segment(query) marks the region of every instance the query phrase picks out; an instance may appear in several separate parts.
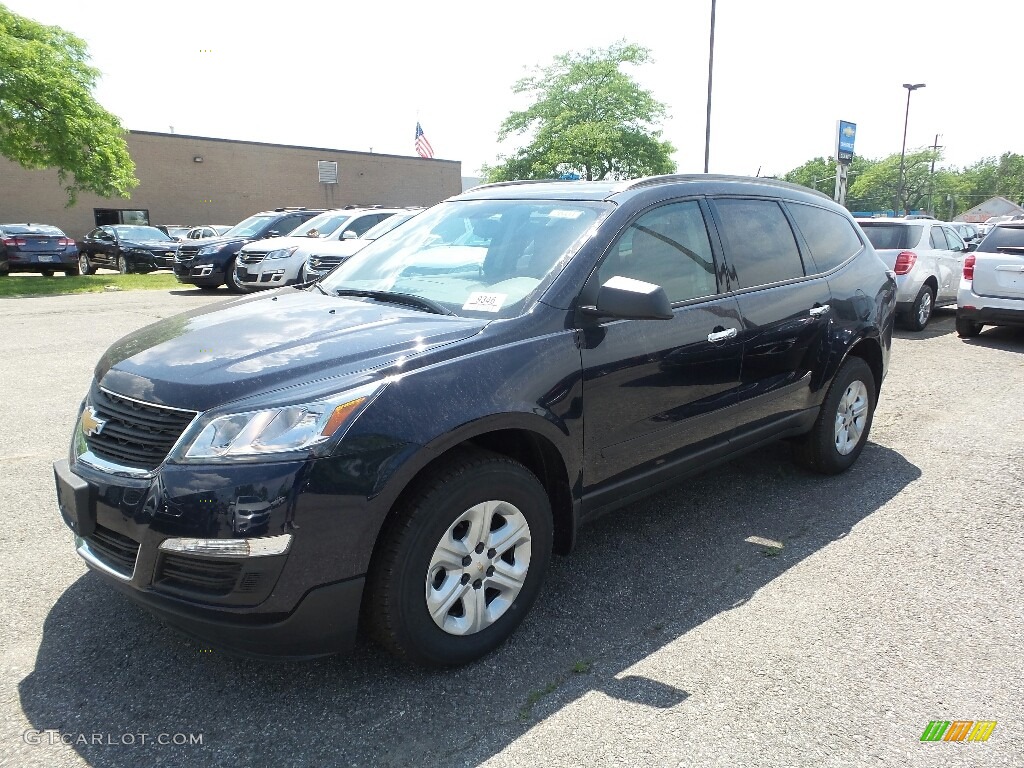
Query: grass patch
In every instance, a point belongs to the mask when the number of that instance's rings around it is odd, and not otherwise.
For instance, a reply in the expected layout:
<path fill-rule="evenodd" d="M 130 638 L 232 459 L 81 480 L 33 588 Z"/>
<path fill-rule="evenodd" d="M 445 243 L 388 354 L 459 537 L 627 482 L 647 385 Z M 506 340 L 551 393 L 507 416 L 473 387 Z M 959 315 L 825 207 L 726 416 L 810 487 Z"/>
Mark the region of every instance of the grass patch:
<path fill-rule="evenodd" d="M 775 557 L 781 555 L 783 551 L 783 547 L 766 547 L 762 549 L 762 553 L 764 557 L 769 558 Z"/>
<path fill-rule="evenodd" d="M 525 704 L 520 708 L 519 715 L 521 720 L 528 720 L 532 716 L 533 708 L 541 699 L 555 691 L 559 687 L 559 682 L 552 682 L 546 685 L 543 689 L 532 691 L 528 696 Z"/>
<path fill-rule="evenodd" d="M 106 286 L 115 286 L 121 290 L 165 290 L 177 287 L 185 287 L 170 272 L 157 272 L 146 274 L 103 274 L 83 276 L 56 276 L 49 278 L 38 275 L 12 275 L 0 278 L 0 298 L 59 295 L 98 292 L 106 291 Z"/>
<path fill-rule="evenodd" d="M 572 668 L 572 672 L 575 674 L 584 674 L 589 672 L 592 667 L 592 661 L 588 659 L 576 662 Z"/>

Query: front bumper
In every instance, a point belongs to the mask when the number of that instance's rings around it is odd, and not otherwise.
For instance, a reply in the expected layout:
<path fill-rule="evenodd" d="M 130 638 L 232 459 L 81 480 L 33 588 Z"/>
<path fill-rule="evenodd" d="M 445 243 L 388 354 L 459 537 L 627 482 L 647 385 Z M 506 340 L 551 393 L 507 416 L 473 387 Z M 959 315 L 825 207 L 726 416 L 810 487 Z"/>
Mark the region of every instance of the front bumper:
<path fill-rule="evenodd" d="M 148 477 L 115 476 L 78 461 L 72 466 L 65 459 L 54 464 L 58 501 L 63 518 L 75 534 L 77 551 L 93 571 L 170 624 L 213 645 L 250 655 L 301 657 L 345 651 L 354 641 L 369 549 L 354 535 L 338 536 L 339 526 L 355 533 L 366 520 L 366 509 L 333 495 L 302 493 L 308 486 L 320 491 L 316 463 L 304 461 L 236 467 L 163 467 Z M 182 538 L 262 540 L 291 535 L 291 547 L 285 554 L 239 557 L 214 557 L 161 549 L 168 539 Z M 239 525 L 232 506 L 243 493 L 272 499 L 266 520 L 255 526 Z"/>
<path fill-rule="evenodd" d="M 185 283 L 205 284 L 210 283 L 219 285 L 224 282 L 224 270 L 216 265 L 208 262 L 191 261 L 180 261 L 176 260 L 173 265 L 173 272 L 178 281 Z"/>

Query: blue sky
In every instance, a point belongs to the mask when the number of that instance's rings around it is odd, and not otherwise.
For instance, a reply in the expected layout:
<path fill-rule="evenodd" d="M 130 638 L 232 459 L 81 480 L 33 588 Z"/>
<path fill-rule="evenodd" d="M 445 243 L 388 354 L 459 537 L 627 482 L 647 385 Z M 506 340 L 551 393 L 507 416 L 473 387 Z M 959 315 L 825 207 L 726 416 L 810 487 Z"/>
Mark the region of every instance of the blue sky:
<path fill-rule="evenodd" d="M 532 66 L 549 63 L 556 54 L 628 40 L 651 48 L 655 61 L 632 74 L 670 109 L 663 135 L 674 144 L 680 172 L 703 170 L 710 0 L 679 0 L 673 4 L 646 2 L 410 2 L 369 3 L 308 1 L 294 4 L 202 2 L 145 3 L 116 0 L 2 0 L 14 12 L 70 30 L 88 42 L 94 63 L 104 74 L 96 97 L 129 128 L 197 135 L 411 155 L 415 123 L 419 119 L 439 158 L 462 160 L 464 176 L 513 147 L 497 145 L 497 127 L 510 111 L 524 106 L 510 86 Z M 928 84 L 912 96 L 907 148 L 930 145 L 938 133 L 949 165 L 961 166 L 1008 150 L 1024 154 L 1018 98 L 1000 99 L 1020 77 L 1019 38 L 1024 4 L 1014 0 L 976 0 L 944 15 L 935 1 L 837 3 L 825 0 L 717 0 L 711 163 L 713 173 L 780 174 L 814 156 L 830 154 L 837 118 L 858 123 L 857 154 L 880 158 L 901 148 L 907 82 Z"/>

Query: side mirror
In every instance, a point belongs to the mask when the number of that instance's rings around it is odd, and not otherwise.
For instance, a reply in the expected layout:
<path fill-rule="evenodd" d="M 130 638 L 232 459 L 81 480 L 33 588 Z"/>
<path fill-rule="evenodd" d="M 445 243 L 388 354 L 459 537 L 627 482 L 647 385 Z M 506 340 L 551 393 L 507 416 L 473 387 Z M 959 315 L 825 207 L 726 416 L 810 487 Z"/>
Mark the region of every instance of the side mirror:
<path fill-rule="evenodd" d="M 977 250 L 979 244 L 980 243 L 976 242 L 967 243 L 966 252 L 973 252 Z"/>
<path fill-rule="evenodd" d="M 358 233 L 353 230 L 345 230 L 342 235 L 342 240 L 349 240 L 358 238 Z"/>
<path fill-rule="evenodd" d="M 671 305 L 662 287 L 655 284 L 620 276 L 614 276 L 601 286 L 598 293 L 596 306 L 585 306 L 580 308 L 584 313 L 592 316 L 609 317 L 619 319 L 652 319 L 667 320 L 673 318 Z"/>
<path fill-rule="evenodd" d="M 267 238 L 281 237 L 281 233 L 277 230 L 270 230 L 265 236 Z"/>

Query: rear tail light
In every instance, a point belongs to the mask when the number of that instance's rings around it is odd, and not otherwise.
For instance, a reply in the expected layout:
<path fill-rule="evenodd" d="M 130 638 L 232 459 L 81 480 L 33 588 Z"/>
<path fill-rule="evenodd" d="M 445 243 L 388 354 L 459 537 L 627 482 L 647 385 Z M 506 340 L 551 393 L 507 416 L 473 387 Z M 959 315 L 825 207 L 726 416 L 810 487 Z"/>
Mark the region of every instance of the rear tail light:
<path fill-rule="evenodd" d="M 4 238 L 2 242 L 6 246 L 13 247 L 17 247 L 24 246 L 28 243 L 26 240 L 19 238 Z"/>
<path fill-rule="evenodd" d="M 62 238 L 58 241 L 58 245 L 64 247 L 69 247 L 75 245 L 75 240 L 68 238 Z"/>
<path fill-rule="evenodd" d="M 976 256 L 974 254 L 970 254 L 965 259 L 963 265 L 963 278 L 969 281 L 973 281 L 973 277 L 976 260 Z"/>
<path fill-rule="evenodd" d="M 908 251 L 901 251 L 897 256 L 894 268 L 894 272 L 898 275 L 905 275 L 912 269 L 916 262 L 917 258 L 916 252 Z"/>

